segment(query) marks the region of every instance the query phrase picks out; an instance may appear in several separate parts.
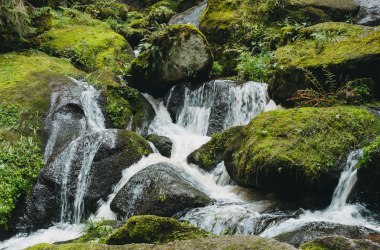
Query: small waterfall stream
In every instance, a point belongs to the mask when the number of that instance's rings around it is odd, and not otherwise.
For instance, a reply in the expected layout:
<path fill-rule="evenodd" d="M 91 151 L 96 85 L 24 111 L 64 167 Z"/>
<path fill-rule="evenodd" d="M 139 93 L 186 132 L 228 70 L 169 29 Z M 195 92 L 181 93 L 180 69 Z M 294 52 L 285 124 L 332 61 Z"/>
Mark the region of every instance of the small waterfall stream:
<path fill-rule="evenodd" d="M 332 221 L 344 224 L 369 226 L 367 221 L 361 217 L 357 205 L 346 204 L 347 198 L 356 181 L 355 165 L 362 152 L 356 151 L 350 154 L 330 206 L 322 211 L 306 211 L 296 219 L 282 212 L 273 212 L 272 208 L 275 202 L 244 188 L 238 187 L 230 178 L 222 161 L 211 173 L 206 173 L 197 166 L 187 163 L 186 159 L 189 154 L 209 140 L 210 118 L 217 111 L 215 107 L 222 107 L 217 120 L 222 122 L 222 129 L 237 125 L 244 125 L 260 113 L 276 108 L 275 104 L 268 97 L 266 84 L 251 82 L 240 85 L 234 85 L 229 81 L 212 81 L 195 89 L 185 88 L 183 104 L 178 111 L 177 123 L 173 122 L 167 105 L 149 95 L 143 94 L 155 110 L 156 116 L 149 128 L 149 132 L 168 137 L 174 142 L 170 159 L 160 155 L 152 143 L 150 144 L 154 152 L 123 171 L 121 180 L 113 187 L 113 192 L 105 199 L 98 202 L 99 207 L 90 219 L 117 219 L 116 214 L 111 210 L 110 205 L 115 196 L 134 175 L 155 163 L 166 162 L 176 166 L 180 172 L 189 177 L 189 181 L 214 200 L 213 204 L 179 213 L 174 216 L 217 234 L 242 234 L 247 235 L 258 234 L 269 237 L 291 230 L 311 221 Z M 104 118 L 97 102 L 98 92 L 84 82 L 74 81 L 82 89 L 80 102 L 85 114 L 85 120 L 80 120 L 80 133 L 51 161 L 52 155 L 60 129 L 60 122 L 54 123 L 45 154 L 45 159 L 55 165 L 57 173 L 62 177 L 61 194 L 61 222 L 80 223 L 84 209 L 83 199 L 88 181 L 88 174 L 95 154 L 101 142 L 115 144 L 113 134 L 105 129 Z M 81 224 L 61 224 L 39 231 L 28 236 L 20 235 L 0 244 L 0 249 L 6 248 L 19 249 L 41 242 L 51 242 L 68 240 L 80 236 Z M 68 182 L 72 162 L 78 159 L 81 166 L 78 175 L 74 201 L 68 199 Z M 133 192 L 137 197 L 141 189 L 137 185 Z M 173 88 L 168 99 L 170 100 L 174 94 Z M 61 234 L 60 237 L 52 237 L 52 234 Z M 223 84 L 227 84 L 228 88 L 220 88 Z"/>

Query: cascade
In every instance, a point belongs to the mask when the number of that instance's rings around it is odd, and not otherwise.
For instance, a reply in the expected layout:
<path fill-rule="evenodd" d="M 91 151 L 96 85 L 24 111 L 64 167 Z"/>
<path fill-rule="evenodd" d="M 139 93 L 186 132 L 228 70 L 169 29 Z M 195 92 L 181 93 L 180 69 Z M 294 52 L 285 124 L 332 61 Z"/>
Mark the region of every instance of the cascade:
<path fill-rule="evenodd" d="M 186 220 L 195 225 L 217 234 L 259 234 L 270 237 L 290 230 L 311 221 L 333 221 L 346 224 L 369 226 L 367 221 L 359 215 L 359 206 L 346 204 L 347 198 L 356 181 L 355 165 L 362 151 L 355 151 L 348 157 L 346 165 L 334 194 L 331 204 L 327 209 L 320 211 L 306 211 L 296 219 L 284 212 L 272 212 L 277 201 L 269 200 L 251 190 L 236 186 L 229 176 L 222 161 L 210 174 L 192 164 L 188 164 L 186 159 L 189 154 L 210 140 L 209 133 L 238 125 L 245 125 L 260 113 L 277 108 L 268 97 L 266 84 L 250 82 L 238 86 L 234 82 L 217 80 L 208 82 L 197 88 L 184 87 L 182 102 L 177 108 L 176 112 L 171 112 L 175 98 L 178 93 L 178 86 L 171 89 L 165 103 L 147 94 L 143 95 L 156 111 L 156 116 L 150 125 L 149 132 L 170 138 L 173 143 L 172 154 L 169 159 L 161 155 L 150 142 L 154 153 L 143 158 L 131 166 L 123 170 L 121 178 L 107 198 L 98 202 L 99 207 L 90 219 L 118 219 L 110 207 L 112 200 L 134 175 L 156 163 L 165 162 L 174 165 L 186 177 L 188 182 L 197 187 L 215 201 L 211 205 L 187 210 L 174 215 L 179 219 Z M 52 161 L 52 153 L 59 138 L 58 134 L 64 128 L 60 125 L 65 116 L 60 117 L 56 115 L 50 124 L 51 135 L 45 151 L 45 160 L 56 165 L 57 174 L 62 178 L 61 193 L 61 221 L 79 223 L 83 215 L 84 207 L 83 198 L 85 194 L 91 162 L 100 144 L 106 142 L 112 146 L 114 142 L 113 134 L 105 129 L 104 120 L 101 110 L 97 103 L 99 93 L 84 82 L 74 81 L 81 88 L 78 104 L 85 112 L 83 119 L 79 119 L 79 132 Z M 41 230 L 28 236 L 20 235 L 0 244 L 0 248 L 20 249 L 41 242 L 50 242 L 67 240 L 78 236 L 81 225 L 58 224 L 48 229 Z M 68 200 L 68 182 L 72 167 L 71 163 L 78 160 L 81 166 L 76 184 L 74 200 Z M 72 231 L 57 238 L 49 238 L 53 232 L 58 233 L 66 229 Z M 134 197 L 141 195 L 141 188 L 137 185 L 132 191 Z M 52 99 L 57 98 L 53 94 Z"/>

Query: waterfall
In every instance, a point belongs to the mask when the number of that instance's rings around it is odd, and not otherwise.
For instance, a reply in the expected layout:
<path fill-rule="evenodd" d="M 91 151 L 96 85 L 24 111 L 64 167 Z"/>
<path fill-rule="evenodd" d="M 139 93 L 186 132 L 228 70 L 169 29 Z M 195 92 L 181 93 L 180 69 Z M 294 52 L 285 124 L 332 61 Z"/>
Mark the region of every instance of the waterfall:
<path fill-rule="evenodd" d="M 248 124 L 253 118 L 264 111 L 270 101 L 267 92 L 267 84 L 252 82 L 247 82 L 243 84 L 238 84 L 232 81 L 220 80 L 215 80 L 206 83 L 195 89 L 191 89 L 187 86 L 185 87 L 183 104 L 177 119 L 177 124 L 184 128 L 188 131 L 196 134 L 207 135 L 220 131 L 233 126 Z M 167 102 L 167 106 L 171 103 L 171 98 L 175 87 L 170 92 Z"/>
<path fill-rule="evenodd" d="M 375 230 L 380 230 L 379 226 L 370 224 L 361 214 L 361 212 L 364 208 L 359 204 L 347 204 L 347 199 L 353 188 L 357 180 L 357 173 L 356 164 L 363 153 L 362 149 L 351 152 L 348 156 L 342 173 L 341 174 L 338 184 L 334 191 L 330 205 L 325 210 L 311 211 L 307 210 L 297 218 L 293 218 L 269 228 L 262 233 L 261 236 L 268 237 L 273 237 L 282 233 L 292 231 L 312 222 L 326 222 L 337 223 L 345 225 L 356 225 L 363 226 Z"/>
<path fill-rule="evenodd" d="M 354 151 L 349 154 L 345 167 L 340 177 L 338 185 L 334 191 L 332 198 L 332 201 L 330 205 L 326 210 L 339 210 L 343 208 L 347 205 L 346 203 L 347 199 L 353 188 L 357 180 L 357 171 L 356 166 L 358 159 L 363 155 L 363 151 L 361 148 L 360 150 Z"/>
<path fill-rule="evenodd" d="M 79 224 L 84 212 L 84 196 L 86 192 L 91 165 L 94 157 L 101 144 L 105 142 L 113 144 L 113 133 L 105 130 L 105 120 L 101 110 L 97 102 L 100 94 L 96 89 L 85 82 L 71 79 L 74 85 L 69 89 L 66 97 L 71 102 L 75 101 L 82 111 L 83 109 L 84 117 L 80 119 L 80 128 L 76 138 L 65 147 L 50 163 L 50 167 L 55 169 L 56 178 L 61 180 L 61 190 L 60 194 L 61 210 L 61 222 L 72 221 Z M 52 125 L 51 133 L 45 151 L 45 163 L 51 156 L 57 139 L 67 123 L 71 118 L 65 113 L 62 115 L 55 112 L 63 107 L 66 109 L 66 99 L 56 93 L 52 95 L 52 105 L 49 115 L 52 121 Z M 76 183 L 76 187 L 74 201 L 71 203 L 68 198 L 69 188 L 69 180 L 74 162 L 80 163 L 80 169 Z"/>

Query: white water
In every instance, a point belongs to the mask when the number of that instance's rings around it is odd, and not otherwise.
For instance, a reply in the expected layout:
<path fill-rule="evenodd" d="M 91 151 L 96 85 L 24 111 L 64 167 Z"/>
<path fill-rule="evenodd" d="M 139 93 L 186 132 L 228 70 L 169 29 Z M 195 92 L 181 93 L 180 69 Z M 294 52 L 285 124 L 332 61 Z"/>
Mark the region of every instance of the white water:
<path fill-rule="evenodd" d="M 207 135 L 209 128 L 209 123 L 212 109 L 218 101 L 227 106 L 224 116 L 223 129 L 229 128 L 234 126 L 247 124 L 256 116 L 264 111 L 269 103 L 273 109 L 273 101 L 269 102 L 267 91 L 267 85 L 262 83 L 248 82 L 237 86 L 233 81 L 215 80 L 206 83 L 194 90 L 190 90 L 187 86 L 185 89 L 185 98 L 183 107 L 178 116 L 177 124 L 182 127 L 188 132 L 201 135 Z M 170 103 L 170 95 L 167 102 Z"/>
<path fill-rule="evenodd" d="M 374 23 L 379 23 L 380 21 L 380 1 L 378 0 L 354 0 L 356 3 L 360 5 L 360 7 L 359 18 L 358 23 L 364 25 Z"/>
<path fill-rule="evenodd" d="M 363 226 L 375 230 L 380 231 L 380 227 L 377 225 L 373 225 L 360 214 L 365 209 L 359 204 L 347 204 L 347 199 L 353 188 L 357 180 L 357 172 L 356 165 L 360 156 L 361 158 L 363 151 L 361 150 L 350 152 L 345 167 L 340 177 L 338 185 L 334 191 L 331 203 L 326 209 L 317 211 L 304 211 L 304 213 L 297 218 L 290 219 L 280 224 L 270 228 L 263 232 L 260 236 L 273 237 L 284 232 L 293 231 L 311 222 L 326 222 L 337 223 L 345 225 L 350 225 Z"/>

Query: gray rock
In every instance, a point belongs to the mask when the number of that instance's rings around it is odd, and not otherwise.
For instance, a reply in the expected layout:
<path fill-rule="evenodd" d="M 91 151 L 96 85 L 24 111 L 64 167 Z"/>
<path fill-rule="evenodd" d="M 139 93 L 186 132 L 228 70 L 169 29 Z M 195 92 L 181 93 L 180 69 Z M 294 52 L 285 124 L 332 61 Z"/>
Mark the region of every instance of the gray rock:
<path fill-rule="evenodd" d="M 180 173 L 173 165 L 166 163 L 159 163 L 150 166 L 133 176 L 123 188 L 117 194 L 111 204 L 111 209 L 120 216 L 125 217 L 130 217 L 134 215 L 139 215 L 148 214 L 162 216 L 172 216 L 177 213 L 186 209 L 205 206 L 213 201 L 205 194 L 196 188 L 193 180 L 190 179 L 191 177 L 184 173 Z"/>

